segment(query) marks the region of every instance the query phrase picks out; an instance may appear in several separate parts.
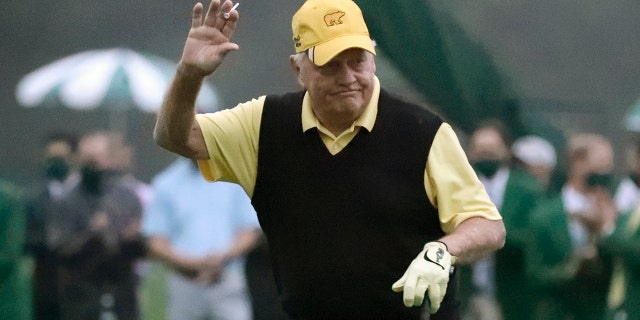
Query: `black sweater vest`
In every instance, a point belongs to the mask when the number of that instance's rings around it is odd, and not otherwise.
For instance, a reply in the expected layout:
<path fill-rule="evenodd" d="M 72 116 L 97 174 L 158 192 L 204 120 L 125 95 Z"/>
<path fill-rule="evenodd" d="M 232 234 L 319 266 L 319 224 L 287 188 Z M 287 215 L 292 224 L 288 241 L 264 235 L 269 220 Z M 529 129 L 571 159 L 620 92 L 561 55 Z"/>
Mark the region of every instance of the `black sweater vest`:
<path fill-rule="evenodd" d="M 380 96 L 378 113 L 372 133 L 363 128 L 341 152 L 331 156 L 315 128 L 302 133 L 301 118 L 302 92 L 267 97 L 261 119 L 257 178 L 252 201 L 270 246 L 276 279 L 285 311 L 298 318 L 335 319 L 419 319 L 420 308 L 406 308 L 402 302 L 402 293 L 393 293 L 390 286 L 399 279 L 426 242 L 439 238 L 444 234 L 440 227 L 437 210 L 429 203 L 424 186 L 424 169 L 434 136 L 442 122 L 435 114 L 396 98 L 383 91 Z"/>

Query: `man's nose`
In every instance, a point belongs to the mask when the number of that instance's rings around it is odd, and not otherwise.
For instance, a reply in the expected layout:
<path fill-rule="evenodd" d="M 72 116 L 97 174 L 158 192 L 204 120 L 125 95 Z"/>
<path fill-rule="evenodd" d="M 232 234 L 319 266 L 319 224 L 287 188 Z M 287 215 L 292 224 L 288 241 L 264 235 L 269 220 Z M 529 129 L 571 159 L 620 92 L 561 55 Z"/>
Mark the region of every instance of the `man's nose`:
<path fill-rule="evenodd" d="M 355 72 L 347 63 L 341 63 L 339 67 L 336 75 L 341 84 L 350 84 L 356 81 Z"/>

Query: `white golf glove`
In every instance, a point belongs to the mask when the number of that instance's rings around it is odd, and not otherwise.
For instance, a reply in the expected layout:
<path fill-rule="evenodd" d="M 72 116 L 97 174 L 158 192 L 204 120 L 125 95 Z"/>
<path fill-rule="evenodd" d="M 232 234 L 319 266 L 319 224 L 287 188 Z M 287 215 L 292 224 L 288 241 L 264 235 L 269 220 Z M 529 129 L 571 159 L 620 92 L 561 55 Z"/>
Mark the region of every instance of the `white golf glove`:
<path fill-rule="evenodd" d="M 436 241 L 425 244 L 424 248 L 411 263 L 402 277 L 392 285 L 392 290 L 395 292 L 403 291 L 403 301 L 406 307 L 417 306 L 421 306 L 424 300 L 425 292 L 428 292 L 429 305 L 431 314 L 437 312 L 446 293 L 448 283 L 449 279 L 451 266 L 455 261 L 455 256 L 451 256 L 447 249 L 446 245 L 441 242 Z"/>

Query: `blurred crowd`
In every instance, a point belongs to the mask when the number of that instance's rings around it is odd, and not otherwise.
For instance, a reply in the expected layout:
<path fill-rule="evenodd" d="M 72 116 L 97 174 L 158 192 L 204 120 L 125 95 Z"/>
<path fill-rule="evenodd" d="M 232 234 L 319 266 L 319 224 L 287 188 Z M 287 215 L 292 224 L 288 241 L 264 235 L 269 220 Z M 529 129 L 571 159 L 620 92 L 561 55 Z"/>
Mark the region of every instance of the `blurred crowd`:
<path fill-rule="evenodd" d="M 147 184 L 134 175 L 134 150 L 121 133 L 106 131 L 95 131 L 80 135 L 66 132 L 53 133 L 43 138 L 41 160 L 41 178 L 32 185 L 20 186 L 4 181 L 0 182 L 0 247 L 0 319 L 67 319 L 90 320 L 181 319 L 284 319 L 276 296 L 268 249 L 249 199 L 239 186 L 223 182 L 209 183 L 201 176 L 194 161 L 187 159 L 178 159 Z"/>
<path fill-rule="evenodd" d="M 640 212 L 639 202 L 640 144 L 629 143 L 626 168 L 615 168 L 613 146 L 606 137 L 597 133 L 580 133 L 567 135 L 565 145 L 559 150 L 547 140 L 535 135 L 513 138 L 505 125 L 497 121 L 489 120 L 478 125 L 468 138 L 467 155 L 492 200 L 500 210 L 507 230 L 505 247 L 488 258 L 462 268 L 463 276 L 460 285 L 464 293 L 463 303 L 465 319 L 640 319 L 640 301 L 638 296 L 640 269 Z"/>
<path fill-rule="evenodd" d="M 283 319 L 272 277 L 268 249 L 249 199 L 239 186 L 220 182 L 206 183 L 193 160 L 178 159 L 148 183 L 136 178 L 133 161 L 134 151 L 121 133 L 100 131 L 83 134 L 55 133 L 43 138 L 40 180 L 33 185 L 19 186 L 0 180 L 0 319 Z M 508 233 L 504 248 L 486 259 L 461 267 L 460 288 L 464 319 L 640 319 L 640 143 L 629 143 L 627 155 L 615 155 L 610 141 L 598 133 L 570 134 L 562 148 L 537 135 L 512 137 L 506 125 L 490 119 L 479 124 L 465 139 L 468 159 L 502 215 Z M 623 156 L 626 168 L 615 168 L 615 156 Z"/>

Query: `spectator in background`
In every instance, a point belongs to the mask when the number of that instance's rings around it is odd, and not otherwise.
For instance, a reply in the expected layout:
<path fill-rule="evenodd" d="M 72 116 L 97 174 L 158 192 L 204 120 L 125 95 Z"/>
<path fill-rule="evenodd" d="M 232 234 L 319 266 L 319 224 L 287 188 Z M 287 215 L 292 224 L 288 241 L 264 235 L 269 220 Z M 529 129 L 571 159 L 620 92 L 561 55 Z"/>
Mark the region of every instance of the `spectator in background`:
<path fill-rule="evenodd" d="M 620 216 L 612 233 L 601 241 L 599 249 L 606 254 L 613 256 L 613 268 L 611 281 L 609 285 L 607 297 L 607 311 L 605 319 L 610 320 L 636 320 L 640 319 L 640 211 L 640 205 L 636 204 L 632 211 L 622 216 Z"/>
<path fill-rule="evenodd" d="M 145 209 L 143 224 L 143 228 L 147 241 L 150 255 L 162 262 L 171 270 L 168 287 L 169 293 L 168 310 L 169 320 L 226 319 L 239 320 L 252 319 L 251 307 L 244 272 L 244 256 L 254 246 L 260 231 L 256 215 L 249 199 L 239 185 L 223 182 L 209 183 L 202 177 L 194 160 L 180 159 L 156 177 L 152 183 L 154 194 L 153 199 Z"/>
<path fill-rule="evenodd" d="M 59 302 L 57 298 L 57 264 L 54 253 L 46 246 L 46 225 L 51 215 L 50 211 L 52 202 L 69 192 L 79 182 L 79 174 L 72 164 L 77 147 L 77 136 L 69 133 L 56 132 L 46 136 L 42 154 L 43 178 L 30 188 L 26 205 L 27 219 L 26 251 L 34 258 L 34 264 L 32 284 L 34 319 L 39 320 L 53 320 L 60 319 L 58 308 Z"/>
<path fill-rule="evenodd" d="M 30 291 L 27 284 L 28 274 L 25 267 L 23 252 L 25 224 L 25 219 L 22 195 L 22 191 L 16 186 L 0 178 L 0 319 L 23 320 L 31 319 L 30 301 L 29 297 Z"/>
<path fill-rule="evenodd" d="M 610 260 L 597 249 L 597 243 L 614 229 L 618 213 L 611 194 L 614 183 L 613 174 L 614 156 L 611 144 L 605 137 L 597 134 L 578 134 L 570 138 L 567 147 L 567 179 L 559 195 L 544 200 L 532 216 L 531 228 L 535 235 L 527 263 L 532 280 L 538 287 L 539 295 L 534 309 L 537 319 L 602 319 L 604 311 L 611 270 Z"/>
<path fill-rule="evenodd" d="M 78 185 L 54 204 L 52 208 L 52 217 L 47 229 L 47 241 L 49 246 L 54 249 L 59 260 L 59 283 L 61 318 L 66 320 L 81 319 L 138 319 L 136 290 L 137 278 L 133 268 L 135 263 L 144 253 L 144 244 L 140 231 L 140 222 L 142 209 L 139 198 L 128 181 L 127 173 L 122 171 L 123 165 L 130 153 L 130 148 L 126 144 L 122 135 L 110 132 L 96 132 L 83 136 L 78 147 L 78 162 L 81 167 L 81 179 Z"/>
<path fill-rule="evenodd" d="M 518 138 L 512 145 L 511 150 L 517 163 L 538 180 L 543 187 L 548 190 L 554 170 L 557 164 L 556 153 L 555 149 L 551 143 L 541 137 L 533 135 L 529 135 Z"/>
<path fill-rule="evenodd" d="M 526 278 L 526 271 L 524 263 L 525 251 L 531 236 L 527 226 L 531 213 L 542 194 L 542 188 L 532 176 L 518 167 L 512 166 L 511 139 L 508 130 L 504 124 L 496 120 L 487 120 L 479 125 L 472 133 L 468 141 L 467 152 L 469 160 L 492 200 L 501 212 L 507 233 L 504 247 L 491 256 L 472 265 L 471 275 L 474 293 L 471 305 L 478 308 L 476 313 L 469 315 L 472 319 L 528 319 L 530 312 L 529 288 Z"/>
<path fill-rule="evenodd" d="M 629 147 L 626 151 L 626 166 L 627 172 L 616 189 L 614 200 L 620 213 L 624 214 L 629 212 L 635 208 L 640 197 L 640 138 L 639 140 L 629 146 Z"/>

